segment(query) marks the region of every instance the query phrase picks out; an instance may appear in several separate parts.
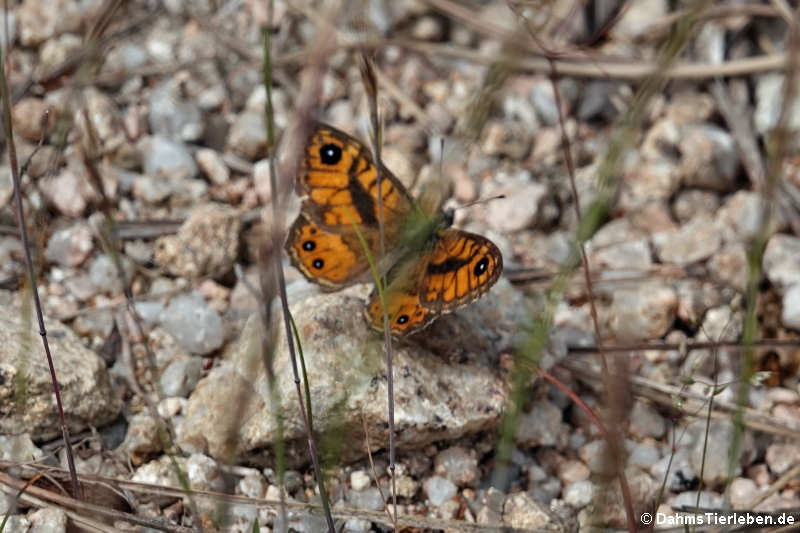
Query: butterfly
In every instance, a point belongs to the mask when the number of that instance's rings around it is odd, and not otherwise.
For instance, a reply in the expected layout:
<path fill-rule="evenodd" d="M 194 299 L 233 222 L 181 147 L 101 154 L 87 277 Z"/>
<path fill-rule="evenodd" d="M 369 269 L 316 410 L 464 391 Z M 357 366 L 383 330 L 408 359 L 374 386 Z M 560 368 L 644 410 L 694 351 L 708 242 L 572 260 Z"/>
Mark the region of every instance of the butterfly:
<path fill-rule="evenodd" d="M 319 123 L 305 141 L 296 187 L 299 195 L 304 196 L 299 215 L 288 231 L 285 247 L 293 263 L 307 279 L 329 290 L 336 290 L 360 280 L 367 280 L 370 268 L 366 247 L 387 281 L 384 297 L 391 331 L 395 337 L 404 337 L 424 328 L 437 318 L 479 298 L 498 280 L 503 268 L 502 255 L 496 245 L 482 236 L 452 228 L 453 211 L 436 209 L 432 214 L 412 198 L 400 180 L 380 163 L 376 166 L 370 149 L 351 136 L 331 126 Z M 365 314 L 368 324 L 378 330 L 383 330 L 383 307 L 379 293 L 374 290 L 366 307 Z M 381 261 L 380 225 L 383 220 L 385 253 Z"/>

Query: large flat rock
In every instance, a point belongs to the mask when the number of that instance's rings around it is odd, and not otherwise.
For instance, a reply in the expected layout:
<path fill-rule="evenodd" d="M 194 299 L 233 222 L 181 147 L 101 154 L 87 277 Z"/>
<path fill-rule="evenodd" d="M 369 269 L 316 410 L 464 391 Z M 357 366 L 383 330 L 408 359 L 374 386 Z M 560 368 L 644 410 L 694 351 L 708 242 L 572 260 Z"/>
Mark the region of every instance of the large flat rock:
<path fill-rule="evenodd" d="M 518 321 L 530 319 L 520 294 L 506 280 L 501 280 L 486 297 L 454 314 L 438 319 L 432 326 L 406 341 L 394 341 L 394 404 L 398 446 L 406 449 L 445 439 L 453 439 L 495 426 L 501 418 L 508 391 L 508 379 L 498 362 L 500 352 L 511 351 Z M 292 304 L 292 312 L 301 337 L 311 392 L 314 428 L 324 453 L 333 453 L 343 460 L 353 460 L 367 454 L 361 417 L 365 420 L 373 450 L 388 445 L 387 406 L 387 385 L 382 335 L 369 330 L 362 315 L 369 287 L 360 285 L 327 295 L 310 289 L 311 295 Z M 200 452 L 225 459 L 230 453 L 252 455 L 255 461 L 269 461 L 269 452 L 278 435 L 275 407 L 271 404 L 261 356 L 262 336 L 261 320 L 253 315 L 244 329 L 239 341 L 191 394 L 178 429 L 178 443 L 186 452 Z M 284 411 L 285 433 L 290 458 L 305 460 L 307 448 L 304 429 L 281 323 L 274 360 L 278 396 Z"/>
<path fill-rule="evenodd" d="M 8 435 L 29 433 L 34 440 L 49 440 L 61 434 L 54 394 L 49 369 L 34 313 L 14 304 L 14 299 L 10 293 L 0 291 L 0 434 Z M 113 393 L 105 363 L 97 354 L 85 346 L 69 327 L 54 319 L 45 318 L 51 353 L 60 387 L 63 406 L 70 432 L 76 433 L 90 426 L 100 426 L 113 420 L 118 416 L 122 401 Z"/>

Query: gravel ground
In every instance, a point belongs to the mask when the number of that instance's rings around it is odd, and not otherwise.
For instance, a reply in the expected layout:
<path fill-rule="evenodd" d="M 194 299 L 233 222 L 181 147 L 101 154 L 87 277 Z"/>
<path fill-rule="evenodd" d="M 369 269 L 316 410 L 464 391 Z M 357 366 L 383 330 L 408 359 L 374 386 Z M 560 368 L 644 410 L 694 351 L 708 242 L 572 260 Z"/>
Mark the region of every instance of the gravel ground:
<path fill-rule="evenodd" d="M 275 2 L 271 29 L 274 121 L 285 140 L 308 113 L 366 141 L 370 117 L 359 70 L 359 44 L 372 43 L 384 123 L 382 159 L 415 196 L 436 186 L 447 208 L 505 195 L 455 212 L 455 226 L 490 238 L 503 253 L 504 276 L 487 295 L 394 347 L 397 508 L 410 530 L 495 531 L 502 526 L 541 531 L 589 531 L 598 526 L 625 529 L 628 522 L 618 476 L 623 471 L 637 519 L 651 512 L 674 526 L 682 506 L 773 513 L 800 508 L 800 388 L 800 158 L 800 100 L 781 54 L 793 54 L 783 2 L 708 4 L 669 73 L 662 58 L 675 13 L 675 2 L 526 2 L 433 0 L 350 4 Z M 281 424 L 260 355 L 263 335 L 258 258 L 274 224 L 267 208 L 272 197 L 261 58 L 265 4 L 253 1 L 132 0 L 115 11 L 101 0 L 27 0 L 12 4 L 0 29 L 11 91 L 15 148 L 24 168 L 22 191 L 43 308 L 79 473 L 180 488 L 175 462 L 193 489 L 240 495 L 233 503 L 127 487 L 125 505 L 102 504 L 155 522 L 136 526 L 115 520 L 119 529 L 177 531 L 180 526 L 232 532 L 281 530 L 287 525 L 276 506 L 249 500 L 280 499 L 275 442 L 285 438 L 287 523 L 292 531 L 327 531 L 324 519 L 301 504 L 320 502 L 286 344 L 279 322 L 273 364 L 283 417 Z M 308 283 L 284 256 L 288 298 L 304 347 L 317 445 L 338 529 L 351 532 L 388 531 L 383 501 L 390 496 L 386 383 L 382 337 L 369 330 L 361 314 L 372 287 L 361 283 L 329 294 Z M 0 186 L 0 420 L 0 476 L 30 477 L 32 469 L 7 464 L 34 461 L 39 467 L 67 465 L 47 367 L 31 315 L 23 248 L 16 229 L 8 141 L 4 134 Z M 522 380 L 520 408 L 505 462 L 498 443 L 534 322 L 552 316 L 541 367 L 598 414 L 620 450 L 614 453 L 599 426 L 562 390 L 543 380 Z M 63 532 L 80 521 L 60 505 L 14 504 L 15 485 L 1 477 L 0 513 L 11 513 L 6 532 Z M 593 278 L 590 292 L 580 269 L 556 276 L 572 259 L 578 222 L 575 193 L 585 221 L 592 204 L 610 193 L 612 205 L 584 246 Z M 599 331 L 611 373 L 607 388 L 594 346 Z M 627 122 L 651 82 L 657 83 L 632 130 Z M 754 350 L 740 350 L 752 308 Z M 126 289 L 135 299 L 136 318 L 126 303 Z M 280 168 L 291 167 L 284 141 Z"/>

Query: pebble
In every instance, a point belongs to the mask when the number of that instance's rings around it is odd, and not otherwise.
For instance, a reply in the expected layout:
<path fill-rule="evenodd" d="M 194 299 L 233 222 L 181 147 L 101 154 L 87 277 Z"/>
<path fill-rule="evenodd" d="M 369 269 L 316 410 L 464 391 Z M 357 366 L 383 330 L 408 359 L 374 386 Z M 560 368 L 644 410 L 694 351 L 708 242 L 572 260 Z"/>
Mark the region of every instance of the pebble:
<path fill-rule="evenodd" d="M 383 509 L 383 500 L 379 491 L 376 487 L 370 487 L 362 491 L 354 491 L 352 490 L 347 493 L 347 500 L 350 505 L 358 509 L 375 510 L 375 511 Z"/>
<path fill-rule="evenodd" d="M 597 474 L 609 473 L 609 459 L 606 450 L 606 445 L 605 441 L 599 439 L 588 442 L 579 449 L 578 455 L 591 472 Z"/>
<path fill-rule="evenodd" d="M 198 173 L 198 168 L 190 152 L 184 143 L 161 135 L 154 135 L 142 139 L 138 145 L 143 157 L 143 167 L 145 174 L 152 178 L 178 180 L 195 177 Z"/>
<path fill-rule="evenodd" d="M 37 143 L 49 134 L 56 121 L 55 113 L 43 99 L 34 97 L 25 97 L 15 104 L 12 110 L 12 118 L 14 126 L 14 132 L 30 142 Z"/>
<path fill-rule="evenodd" d="M 635 288 L 631 287 L 623 287 L 614 291 L 612 304 L 610 310 L 611 316 L 609 327 L 618 340 L 632 341 L 659 338 L 666 334 L 672 326 L 675 318 L 678 306 L 678 299 L 676 291 L 669 285 L 657 282 L 649 282 Z"/>
<path fill-rule="evenodd" d="M 30 527 L 30 523 L 29 519 L 23 516 L 19 515 L 9 515 L 6 522 L 5 520 L 4 531 L 24 533 L 28 532 Z"/>
<path fill-rule="evenodd" d="M 170 418 L 177 417 L 183 410 L 186 404 L 186 398 L 170 397 L 161 400 L 157 407 L 158 415 L 164 418 Z"/>
<path fill-rule="evenodd" d="M 436 455 L 434 462 L 434 471 L 437 475 L 445 478 L 451 481 L 460 487 L 470 486 L 474 486 L 479 479 L 480 473 L 476 456 L 468 450 L 460 446 L 452 446 L 443 450 Z"/>
<path fill-rule="evenodd" d="M 99 292 L 97 287 L 93 284 L 88 275 L 81 274 L 72 277 L 65 280 L 64 284 L 70 295 L 82 302 L 86 302 L 96 295 Z"/>
<path fill-rule="evenodd" d="M 420 485 L 418 482 L 408 475 L 398 475 L 395 483 L 398 497 L 410 499 L 416 495 L 419 489 Z"/>
<path fill-rule="evenodd" d="M 758 235 L 762 224 L 762 218 L 764 214 L 762 198 L 758 193 L 743 190 L 735 193 L 728 197 L 716 213 L 715 218 L 719 231 L 726 241 L 739 241 L 746 244 Z M 770 235 L 778 229 L 778 220 L 773 216 L 770 227 Z"/>
<path fill-rule="evenodd" d="M 75 109 L 74 120 L 81 130 L 82 135 L 89 137 L 89 129 L 86 123 L 87 116 L 91 126 L 91 134 L 101 143 L 102 147 L 110 152 L 114 152 L 121 149 L 126 142 L 125 134 L 118 116 L 118 108 L 116 103 L 106 94 L 94 87 L 90 87 L 84 90 L 83 98 L 85 99 L 85 114 L 83 107 Z"/>
<path fill-rule="evenodd" d="M 766 275 L 772 284 L 782 291 L 792 285 L 800 284 L 800 238 L 784 234 L 775 234 L 769 240 L 763 256 L 763 267 Z"/>
<path fill-rule="evenodd" d="M 22 433 L 18 435 L 0 435 L 0 460 L 21 463 L 36 461 L 43 457 L 43 452 L 35 445 L 31 439 L 31 435 L 27 433 Z"/>
<path fill-rule="evenodd" d="M 196 293 L 184 294 L 171 300 L 164 313 L 165 315 L 162 319 L 163 326 L 182 348 L 193 354 L 205 355 L 213 352 L 221 347 L 224 340 L 224 331 L 221 317 L 216 311 L 209 307 L 204 298 Z"/>
<path fill-rule="evenodd" d="M 738 291 L 744 293 L 746 286 L 748 273 L 747 258 L 747 253 L 743 244 L 737 242 L 726 244 L 708 260 L 707 266 L 712 279 L 734 288 Z"/>
<path fill-rule="evenodd" d="M 11 172 L 9 166 L 0 166 L 0 207 L 3 207 L 7 205 L 13 196 L 14 190 Z M 38 158 L 34 157 L 30 166 L 28 174 L 33 178 L 41 177 L 41 173 L 37 174 L 32 173 L 32 168 L 38 166 L 36 163 Z"/>
<path fill-rule="evenodd" d="M 679 143 L 679 148 L 682 156 L 680 165 L 684 186 L 707 188 L 714 190 L 723 191 L 730 190 L 734 185 L 739 166 L 738 150 L 731 134 L 715 125 L 709 124 L 691 124 L 681 128 L 681 137 Z"/>
<path fill-rule="evenodd" d="M 659 19 L 667 14 L 669 9 L 668 3 L 664 0 L 640 0 L 631 5 L 629 9 L 625 9 L 620 15 L 611 29 L 611 33 L 615 38 L 619 38 L 623 42 L 628 42 L 644 36 L 654 21 Z"/>
<path fill-rule="evenodd" d="M 699 189 L 685 189 L 678 193 L 672 205 L 672 209 L 678 221 L 682 223 L 686 223 L 699 213 L 712 213 L 716 212 L 720 202 L 718 195 L 711 191 Z M 719 212 L 716 217 L 719 218 Z"/>
<path fill-rule="evenodd" d="M 444 31 L 443 20 L 439 17 L 428 15 L 419 18 L 414 24 L 411 29 L 411 33 L 413 38 L 424 41 L 439 41 L 443 39 L 444 35 Z"/>
<path fill-rule="evenodd" d="M 79 334 L 88 337 L 95 337 L 105 341 L 110 334 L 114 326 L 114 315 L 106 310 L 98 310 L 92 309 L 77 316 L 73 322 L 72 327 Z"/>
<path fill-rule="evenodd" d="M 731 342 L 738 340 L 743 330 L 743 317 L 741 311 L 734 311 L 730 306 L 724 305 L 707 310 L 705 315 L 697 338 L 702 341 Z"/>
<path fill-rule="evenodd" d="M 43 77 L 52 72 L 70 57 L 79 52 L 82 44 L 82 40 L 78 35 L 72 34 L 63 34 L 46 41 L 39 49 L 39 60 L 36 68 L 36 72 Z"/>
<path fill-rule="evenodd" d="M 269 159 L 264 159 L 255 163 L 253 167 L 253 182 L 256 193 L 259 199 L 263 205 L 269 205 L 269 201 L 271 197 L 271 174 L 269 162 Z"/>
<path fill-rule="evenodd" d="M 520 123 L 512 121 L 491 121 L 485 127 L 484 142 L 483 140 L 482 149 L 485 154 L 491 156 L 507 157 L 511 159 L 520 160 L 524 158 L 530 150 L 532 141 L 529 131 L 529 127 Z"/>
<path fill-rule="evenodd" d="M 7 25 L 3 24 L 0 28 L 0 42 L 4 43 L 8 43 L 9 46 L 13 46 L 17 37 L 18 32 L 17 17 L 16 12 L 13 10 L 6 11 L 5 9 L 0 9 L 0 17 L 4 20 L 8 21 Z"/>
<path fill-rule="evenodd" d="M 169 397 L 186 397 L 194 388 L 201 376 L 203 368 L 203 358 L 190 356 L 177 358 L 170 363 L 163 371 L 159 379 L 163 394 Z"/>
<path fill-rule="evenodd" d="M 90 201 L 95 198 L 96 194 L 89 184 L 88 176 L 83 173 L 79 174 L 70 168 L 64 168 L 54 176 L 40 180 L 39 186 L 43 196 L 53 205 L 58 212 L 67 217 L 76 218 L 82 216 Z"/>
<path fill-rule="evenodd" d="M 450 500 L 456 495 L 458 489 L 454 483 L 448 479 L 438 476 L 432 476 L 423 482 L 423 489 L 431 505 L 438 507 Z"/>
<path fill-rule="evenodd" d="M 562 447 L 566 445 L 569 429 L 563 421 L 563 415 L 560 409 L 547 399 L 534 401 L 529 411 L 521 414 L 517 428 L 517 442 L 529 446 L 551 446 Z"/>
<path fill-rule="evenodd" d="M 557 473 L 559 480 L 566 485 L 588 479 L 590 475 L 590 471 L 582 461 L 575 459 L 569 459 L 557 465 Z M 529 481 L 532 479 L 529 475 Z"/>
<path fill-rule="evenodd" d="M 199 140 L 204 132 L 204 122 L 199 107 L 194 103 L 194 99 L 186 97 L 182 88 L 183 83 L 180 76 L 174 76 L 164 81 L 153 89 L 148 99 L 148 120 L 151 132 L 155 135 L 173 139 L 179 142 L 193 142 Z"/>
<path fill-rule="evenodd" d="M 709 258 L 721 247 L 721 238 L 713 223 L 712 219 L 706 214 L 701 213 L 677 229 L 654 233 L 652 238 L 656 253 L 660 261 L 666 263 L 673 263 L 684 266 Z"/>
<path fill-rule="evenodd" d="M 193 490 L 223 492 L 225 489 L 225 482 L 220 468 L 218 462 L 202 454 L 194 453 L 186 460 L 185 469 L 186 475 Z"/>
<path fill-rule="evenodd" d="M 88 278 L 93 287 L 99 292 L 105 292 L 114 294 L 122 292 L 122 282 L 119 278 L 119 272 L 112 259 L 107 254 L 101 254 L 94 259 L 91 263 L 88 270 Z M 128 259 L 124 257 L 119 258 L 123 263 L 123 271 L 127 280 L 129 280 L 132 273 L 132 268 Z"/>
<path fill-rule="evenodd" d="M 136 240 L 129 240 L 124 242 L 124 254 L 134 262 L 140 265 L 146 265 L 152 261 L 154 253 L 152 243 L 138 239 Z"/>
<path fill-rule="evenodd" d="M 531 226 L 539 219 L 542 202 L 547 198 L 548 190 L 546 185 L 532 180 L 529 172 L 525 170 L 512 174 L 498 173 L 495 182 L 490 186 L 484 186 L 482 196 L 488 198 L 502 193 L 506 197 L 493 200 L 487 204 L 487 219 L 491 227 L 500 233 L 509 233 L 521 230 Z"/>
<path fill-rule="evenodd" d="M 45 256 L 47 260 L 60 266 L 65 267 L 76 267 L 83 263 L 91 254 L 93 250 L 93 235 L 90 227 L 85 221 L 78 221 L 72 225 L 57 231 L 52 235 L 48 241 Z"/>
<path fill-rule="evenodd" d="M 155 419 L 145 412 L 141 412 L 130 417 L 124 439 L 118 449 L 132 456 L 142 456 L 153 453 L 162 451 L 161 441 L 158 436 L 158 424 Z"/>
<path fill-rule="evenodd" d="M 679 299 L 677 314 L 678 318 L 687 323 L 697 327 L 708 309 L 721 304 L 721 296 L 718 289 L 713 284 L 693 279 L 680 279 L 674 285 Z"/>
<path fill-rule="evenodd" d="M 800 446 L 792 443 L 773 443 L 768 446 L 766 452 L 765 461 L 773 474 L 780 475 L 786 472 L 790 468 L 800 461 Z"/>
<path fill-rule="evenodd" d="M 706 420 L 699 420 L 692 423 L 689 430 L 695 435 L 695 441 L 692 446 L 689 458 L 694 472 L 698 474 L 702 471 L 705 484 L 712 486 L 724 483 L 728 477 L 728 449 L 733 440 L 734 425 L 726 420 L 711 420 L 706 439 Z M 745 439 L 742 445 L 742 450 L 743 457 L 747 457 L 748 439 Z M 737 464 L 733 475 L 738 475 L 742 468 Z"/>
<path fill-rule="evenodd" d="M 632 163 L 625 168 L 624 181 L 622 185 L 622 195 L 618 203 L 628 210 L 641 210 L 648 204 L 658 201 L 665 201 L 675 193 L 679 186 L 680 180 L 680 172 L 674 161 L 664 157 L 639 159 L 641 158 L 631 157 Z M 580 202 L 585 205 L 583 197 Z"/>
<path fill-rule="evenodd" d="M 795 284 L 788 288 L 783 295 L 781 318 L 782 324 L 788 328 L 800 331 L 800 284 Z"/>
<path fill-rule="evenodd" d="M 535 529 L 543 528 L 549 524 L 551 519 L 549 514 L 546 508 L 531 498 L 527 493 L 521 492 L 510 494 L 506 499 L 503 509 L 503 521 L 512 527 L 519 528 L 524 528 Z"/>
<path fill-rule="evenodd" d="M 559 115 L 553 90 L 553 86 L 549 79 L 540 78 L 531 83 L 530 99 L 541 121 L 548 126 L 557 126 L 559 123 Z M 562 106 L 566 107 L 570 99 L 570 95 L 576 87 L 566 79 L 558 84 Z M 567 109 L 562 109 L 565 119 L 570 115 Z"/>
<path fill-rule="evenodd" d="M 679 89 L 676 93 L 672 95 L 668 104 L 664 112 L 665 116 L 677 124 L 685 124 L 701 122 L 706 122 L 716 112 L 716 108 L 714 98 L 708 93 L 696 91 L 692 88 L 688 88 L 684 90 Z"/>
<path fill-rule="evenodd" d="M 362 470 L 356 470 L 351 473 L 350 478 L 351 489 L 357 491 L 361 491 L 367 488 L 371 485 L 371 478 L 368 473 Z"/>
<path fill-rule="evenodd" d="M 131 481 L 171 487 L 181 487 L 181 483 L 175 470 L 172 457 L 162 456 L 159 458 L 144 464 L 135 471 L 131 477 Z M 180 456 L 177 460 L 179 466 L 185 471 L 185 467 L 186 459 Z"/>
<path fill-rule="evenodd" d="M 245 111 L 237 116 L 230 128 L 228 144 L 229 148 L 235 153 L 249 161 L 254 161 L 267 155 L 267 135 L 264 116 L 263 112 L 251 111 Z"/>
<path fill-rule="evenodd" d="M 371 531 L 372 522 L 368 520 L 356 518 L 348 518 L 344 523 L 344 531 L 350 533 L 365 533 Z"/>
<path fill-rule="evenodd" d="M 758 133 L 763 135 L 777 126 L 781 110 L 783 106 L 783 88 L 785 75 L 777 73 L 770 73 L 755 77 L 756 83 L 755 95 L 756 105 L 753 115 L 753 122 Z M 795 98 L 791 105 L 788 124 L 789 130 L 797 130 L 800 126 L 800 99 Z"/>
<path fill-rule="evenodd" d="M 643 469 L 647 469 L 655 463 L 660 458 L 660 454 L 657 448 L 651 445 L 640 443 L 636 443 L 628 455 L 627 464 L 630 465 L 637 466 Z"/>
<path fill-rule="evenodd" d="M 731 506 L 734 510 L 746 510 L 751 508 L 753 502 L 759 493 L 756 483 L 751 479 L 739 477 L 734 479 L 731 483 L 729 491 L 729 498 Z"/>
<path fill-rule="evenodd" d="M 148 329 L 160 324 L 165 308 L 165 304 L 160 301 L 137 301 L 135 305 L 136 310 L 143 323 L 143 326 Z"/>
<path fill-rule="evenodd" d="M 16 15 L 18 19 L 20 41 L 23 46 L 32 47 L 38 45 L 51 38 L 66 32 L 75 32 L 80 28 L 81 24 L 89 15 L 87 7 L 91 3 L 85 3 L 74 0 L 54 0 L 50 1 L 27 1 L 22 3 L 16 11 Z"/>
<path fill-rule="evenodd" d="M 67 524 L 67 516 L 63 509 L 56 507 L 44 507 L 35 511 L 28 515 L 31 527 L 28 533 L 62 533 L 66 532 Z"/>
<path fill-rule="evenodd" d="M 639 401 L 635 403 L 629 415 L 629 430 L 633 436 L 644 437 L 650 437 L 656 439 L 660 439 L 664 434 L 666 427 L 666 423 L 662 415 L 654 408 L 650 404 Z"/>
<path fill-rule="evenodd" d="M 599 119 L 608 122 L 612 122 L 618 115 L 618 108 L 612 103 L 612 96 L 618 91 L 618 84 L 612 81 L 599 79 L 590 81 L 584 86 L 583 93 L 579 101 L 576 115 L 580 121 L 587 121 L 595 119 Z"/>
<path fill-rule="evenodd" d="M 575 509 L 580 509 L 588 505 L 594 499 L 596 491 L 595 485 L 587 479 L 587 480 L 576 481 L 565 486 L 563 493 L 563 500 Z"/>
<path fill-rule="evenodd" d="M 202 148 L 197 150 L 195 157 L 199 167 L 212 183 L 218 185 L 222 185 L 228 183 L 230 179 L 230 171 L 223 159 L 217 151 L 207 148 Z"/>
<path fill-rule="evenodd" d="M 143 201 L 148 204 L 157 204 L 162 202 L 171 196 L 175 189 L 177 184 L 170 180 L 166 180 L 162 178 L 145 175 L 138 175 L 134 178 L 132 190 L 134 197 Z"/>
<path fill-rule="evenodd" d="M 646 270 L 652 266 L 652 255 L 649 243 L 646 238 L 642 237 L 637 239 L 619 243 L 593 250 L 590 261 L 592 268 L 602 269 L 623 270 Z"/>
<path fill-rule="evenodd" d="M 138 69 L 146 64 L 148 58 L 147 53 L 139 44 L 125 41 L 122 41 L 108 51 L 103 67 L 119 72 L 126 73 L 131 73 Z"/>
<path fill-rule="evenodd" d="M 230 272 L 238 256 L 241 221 L 237 211 L 226 204 L 210 203 L 193 208 L 186 220 L 180 227 L 175 235 L 166 235 L 157 239 L 155 246 L 155 261 L 174 275 L 190 278 L 209 276 L 213 278 L 219 278 Z"/>

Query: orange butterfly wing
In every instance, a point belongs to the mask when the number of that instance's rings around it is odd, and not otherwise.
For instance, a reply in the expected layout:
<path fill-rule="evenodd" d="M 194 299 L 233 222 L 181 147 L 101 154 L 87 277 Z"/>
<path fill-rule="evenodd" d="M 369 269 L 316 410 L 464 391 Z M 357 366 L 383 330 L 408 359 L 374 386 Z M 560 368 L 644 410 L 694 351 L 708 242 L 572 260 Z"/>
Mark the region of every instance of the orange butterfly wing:
<path fill-rule="evenodd" d="M 341 229 L 352 232 L 353 222 L 369 230 L 378 228 L 379 213 L 378 196 L 378 170 L 372 159 L 371 152 L 356 139 L 330 126 L 320 124 L 312 134 L 306 145 L 305 155 L 297 184 L 299 194 L 308 196 L 300 209 L 314 220 L 330 229 Z M 382 198 L 383 221 L 388 236 L 398 230 L 403 217 L 411 210 L 413 202 L 402 183 L 388 170 L 381 166 L 380 194 Z"/>
<path fill-rule="evenodd" d="M 455 229 L 444 229 L 436 235 L 434 245 L 429 252 L 421 254 L 402 270 L 389 285 L 386 292 L 386 310 L 391 331 L 396 336 L 405 336 L 423 329 L 439 316 L 453 311 L 479 298 L 499 279 L 503 269 L 502 255 L 497 246 L 482 236 Z M 367 320 L 373 328 L 379 330 L 383 328 L 383 312 L 379 296 L 374 291 L 366 311 Z"/>
<path fill-rule="evenodd" d="M 369 150 L 351 136 L 330 126 L 319 123 L 307 140 L 297 182 L 298 193 L 305 196 L 300 213 L 290 228 L 285 246 L 294 265 L 311 281 L 330 289 L 342 288 L 363 276 L 369 265 L 359 231 L 375 261 L 379 251 L 379 221 L 382 212 L 387 252 L 403 256 L 388 274 L 392 280 L 386 290 L 386 307 L 392 333 L 396 336 L 405 336 L 423 329 L 439 316 L 474 301 L 496 282 L 502 271 L 502 255 L 493 243 L 481 236 L 449 228 L 447 217 L 428 218 L 421 235 L 407 243 L 400 233 L 416 226 L 408 221 L 420 211 L 400 181 L 384 167 L 380 166 L 381 186 L 378 192 L 378 169 Z M 377 294 L 373 294 L 365 311 L 368 322 L 376 329 L 383 329 L 383 307 Z M 382 211 L 377 203 L 380 195 Z"/>
<path fill-rule="evenodd" d="M 446 229 L 439 234 L 436 245 L 432 251 L 419 288 L 421 305 L 428 309 L 438 313 L 446 313 L 472 302 L 488 291 L 500 277 L 503 267 L 502 254 L 494 243 L 479 235 L 455 229 Z"/>
<path fill-rule="evenodd" d="M 380 194 L 383 206 L 378 206 L 378 170 L 373 161 L 370 151 L 357 140 L 345 133 L 328 125 L 319 124 L 307 140 L 297 182 L 298 193 L 305 196 L 300 214 L 289 230 L 285 247 L 296 267 L 310 280 L 330 289 L 340 288 L 358 280 L 369 267 L 365 251 L 354 227 L 356 223 L 372 255 L 376 258 L 379 248 L 379 216 L 382 208 L 386 243 L 388 247 L 397 240 L 405 215 L 413 208 L 413 202 L 401 182 L 388 170 L 381 166 Z"/>

